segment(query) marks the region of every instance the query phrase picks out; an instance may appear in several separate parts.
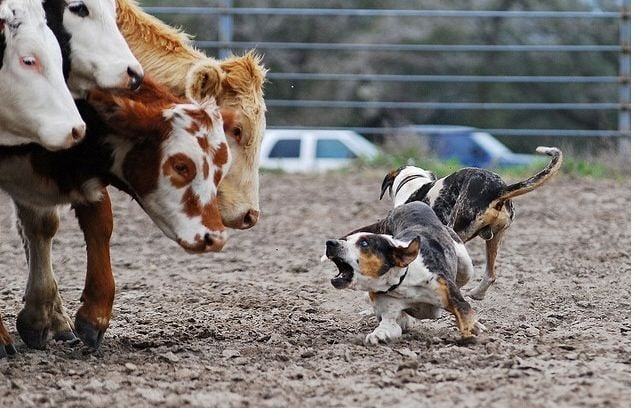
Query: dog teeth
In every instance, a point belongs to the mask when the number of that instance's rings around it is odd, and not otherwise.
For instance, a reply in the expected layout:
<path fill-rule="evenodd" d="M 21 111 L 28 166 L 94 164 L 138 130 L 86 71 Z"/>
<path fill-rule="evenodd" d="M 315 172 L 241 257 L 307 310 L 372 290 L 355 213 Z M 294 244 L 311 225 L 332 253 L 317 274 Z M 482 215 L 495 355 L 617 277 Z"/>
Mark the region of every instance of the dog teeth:
<path fill-rule="evenodd" d="M 320 258 L 320 262 L 323 263 L 329 260 L 326 254 L 325 254 Z"/>

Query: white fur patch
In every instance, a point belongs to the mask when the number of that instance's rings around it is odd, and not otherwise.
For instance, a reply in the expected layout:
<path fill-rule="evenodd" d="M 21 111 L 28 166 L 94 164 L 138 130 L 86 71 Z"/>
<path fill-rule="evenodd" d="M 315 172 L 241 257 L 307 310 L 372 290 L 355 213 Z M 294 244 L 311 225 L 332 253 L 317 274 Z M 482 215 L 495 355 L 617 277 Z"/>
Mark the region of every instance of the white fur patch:
<path fill-rule="evenodd" d="M 130 80 L 128 73 L 129 69 L 142 76 L 143 70 L 140 64 L 133 55 L 116 24 L 116 11 L 115 0 L 82 0 L 89 12 L 88 16 L 83 17 L 75 14 L 66 8 L 63 21 L 64 27 L 72 36 L 70 42 L 72 53 L 71 71 L 68 83 L 75 97 L 81 97 L 89 90 L 96 86 L 103 88 L 127 88 Z"/>
<path fill-rule="evenodd" d="M 15 0 L 4 0 L 0 5 L 0 16 L 5 22 L 5 46 L 2 70 L 0 72 L 0 95 L 10 96 L 10 103 L 0 103 L 0 145 L 16 145 L 34 142 L 43 145 L 51 151 L 71 147 L 75 142 L 72 136 L 73 129 L 83 132 L 85 127 L 62 75 L 62 58 L 59 46 L 51 30 L 47 27 L 41 2 L 34 0 L 23 1 Z"/>

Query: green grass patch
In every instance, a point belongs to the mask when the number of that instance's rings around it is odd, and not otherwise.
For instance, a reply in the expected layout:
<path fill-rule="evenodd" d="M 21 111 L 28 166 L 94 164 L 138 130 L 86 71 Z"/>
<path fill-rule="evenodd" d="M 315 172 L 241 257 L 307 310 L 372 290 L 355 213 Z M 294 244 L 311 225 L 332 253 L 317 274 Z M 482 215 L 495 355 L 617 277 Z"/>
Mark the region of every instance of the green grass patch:
<path fill-rule="evenodd" d="M 383 153 L 378 157 L 372 160 L 362 162 L 366 166 L 391 170 L 404 165 L 412 165 L 432 171 L 439 177 L 443 177 L 463 167 L 457 160 L 444 161 L 430 157 L 422 158 L 420 153 L 415 149 L 406 149 L 397 153 Z M 560 170 L 560 174 L 601 179 L 611 179 L 622 180 L 628 177 L 630 170 L 630 165 L 622 166 L 606 157 L 602 158 L 584 158 L 572 157 L 565 152 L 564 162 Z M 488 169 L 500 174 L 505 180 L 527 178 L 543 169 L 550 160 L 546 155 L 544 160 L 539 160 L 528 166 L 516 166 Z"/>

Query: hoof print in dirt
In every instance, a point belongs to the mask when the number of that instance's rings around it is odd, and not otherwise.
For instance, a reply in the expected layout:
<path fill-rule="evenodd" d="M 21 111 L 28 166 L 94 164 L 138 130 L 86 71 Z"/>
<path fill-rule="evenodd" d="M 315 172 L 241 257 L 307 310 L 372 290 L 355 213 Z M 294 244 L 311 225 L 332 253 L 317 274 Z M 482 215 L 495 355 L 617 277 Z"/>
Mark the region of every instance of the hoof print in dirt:
<path fill-rule="evenodd" d="M 457 337 L 456 340 L 456 344 L 460 346 L 467 346 L 471 345 L 476 344 L 478 343 L 478 339 L 476 336 L 472 335 L 472 336 L 461 337 Z"/>
<path fill-rule="evenodd" d="M 81 317 L 77 316 L 75 320 L 75 333 L 81 340 L 85 345 L 93 349 L 97 350 L 100 346 L 103 340 L 104 335 L 105 331 L 97 329 L 87 321 Z"/>
<path fill-rule="evenodd" d="M 6 344 L 4 345 L 0 345 L 0 359 L 17 354 L 17 350 L 15 348 L 13 344 Z"/>

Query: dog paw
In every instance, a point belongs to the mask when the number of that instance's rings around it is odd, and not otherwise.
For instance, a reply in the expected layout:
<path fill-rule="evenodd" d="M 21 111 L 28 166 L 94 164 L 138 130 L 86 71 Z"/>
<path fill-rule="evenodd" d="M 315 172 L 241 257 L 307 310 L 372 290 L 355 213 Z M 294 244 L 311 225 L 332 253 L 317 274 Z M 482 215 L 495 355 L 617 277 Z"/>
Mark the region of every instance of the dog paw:
<path fill-rule="evenodd" d="M 474 325 L 471 330 L 471 333 L 476 336 L 480 335 L 483 332 L 487 331 L 487 327 L 481 323 L 475 320 Z"/>
<path fill-rule="evenodd" d="M 479 288 L 475 288 L 466 293 L 468 294 L 466 295 L 475 300 L 483 300 L 485 296 L 485 291 L 479 290 Z"/>
<path fill-rule="evenodd" d="M 375 346 L 381 343 L 388 343 L 392 338 L 391 334 L 386 330 L 378 328 L 371 333 L 366 336 L 365 340 L 365 344 Z"/>

